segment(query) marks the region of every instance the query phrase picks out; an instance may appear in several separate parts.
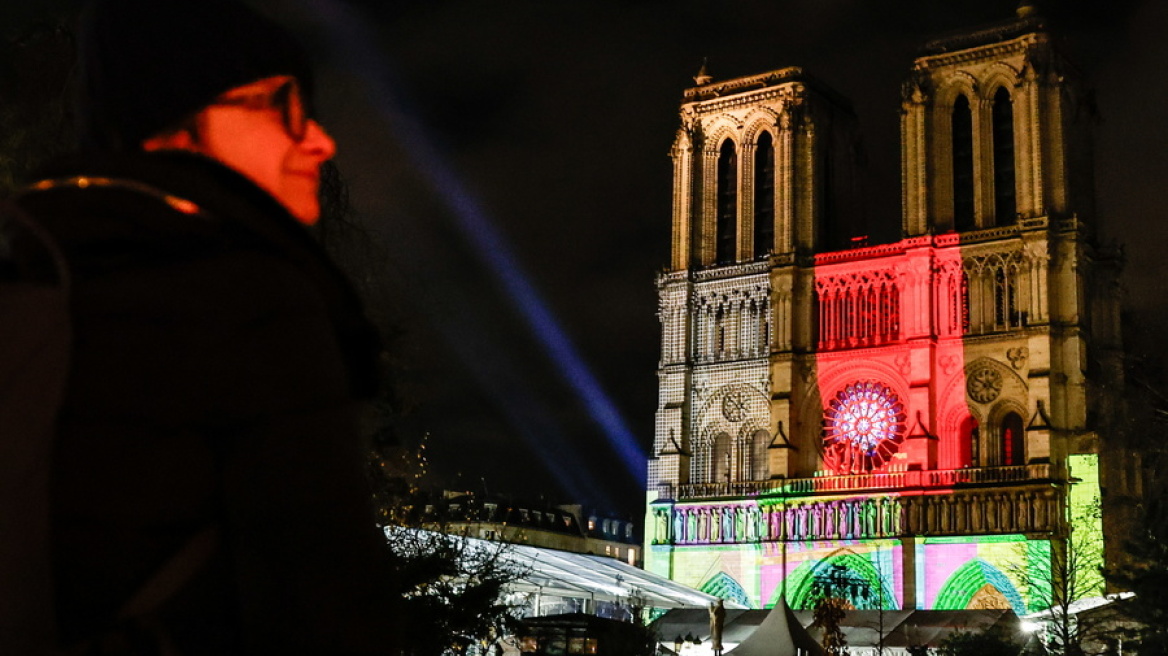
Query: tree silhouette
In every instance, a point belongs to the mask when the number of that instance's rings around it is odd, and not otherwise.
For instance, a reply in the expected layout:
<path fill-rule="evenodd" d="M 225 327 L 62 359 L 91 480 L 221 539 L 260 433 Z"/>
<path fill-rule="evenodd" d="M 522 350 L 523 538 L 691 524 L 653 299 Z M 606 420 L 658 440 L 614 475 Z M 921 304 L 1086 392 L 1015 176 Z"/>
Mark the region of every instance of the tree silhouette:
<path fill-rule="evenodd" d="M 1102 533 L 1098 530 L 1091 530 L 1101 522 L 1101 508 L 1098 496 L 1092 496 L 1088 501 L 1071 511 L 1068 533 L 1063 540 L 1051 541 L 1049 549 L 1043 551 L 1029 550 L 1019 554 L 1018 562 L 1023 563 L 1009 569 L 1030 593 L 1032 606 L 1045 607 L 1045 644 L 1052 654 L 1078 656 L 1083 653 L 1083 643 L 1099 638 L 1106 629 L 1104 624 L 1074 612 L 1073 604 L 1080 599 L 1102 595 L 1104 590 L 1103 568 L 1104 564 Z"/>
<path fill-rule="evenodd" d="M 974 632 L 958 631 L 951 634 L 943 640 L 937 651 L 940 656 L 1017 656 L 1023 647 L 999 629 L 992 628 L 982 632 Z"/>

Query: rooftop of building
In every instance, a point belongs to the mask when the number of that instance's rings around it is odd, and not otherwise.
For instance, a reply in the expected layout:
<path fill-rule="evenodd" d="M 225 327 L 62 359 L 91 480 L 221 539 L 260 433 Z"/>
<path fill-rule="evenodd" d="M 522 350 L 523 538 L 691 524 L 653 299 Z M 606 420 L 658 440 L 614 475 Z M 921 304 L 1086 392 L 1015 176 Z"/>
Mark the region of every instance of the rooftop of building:
<path fill-rule="evenodd" d="M 510 527 L 539 530 L 571 536 L 632 544 L 639 544 L 635 523 L 628 519 L 585 508 L 578 504 L 555 504 L 544 501 L 519 500 L 497 495 L 479 494 L 467 491 L 447 491 L 424 506 L 422 519 L 424 523 L 446 524 L 457 523 L 483 523 L 504 524 Z"/>

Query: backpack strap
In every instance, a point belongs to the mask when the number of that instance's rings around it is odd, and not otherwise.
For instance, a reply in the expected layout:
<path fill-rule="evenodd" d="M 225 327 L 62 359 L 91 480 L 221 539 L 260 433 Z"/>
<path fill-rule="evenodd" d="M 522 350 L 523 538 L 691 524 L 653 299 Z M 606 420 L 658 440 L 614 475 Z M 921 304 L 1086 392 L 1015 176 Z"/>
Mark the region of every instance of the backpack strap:
<path fill-rule="evenodd" d="M 53 595 L 53 570 L 51 561 L 50 486 L 57 416 L 62 405 L 72 346 L 72 330 L 69 308 L 72 277 L 65 257 L 54 237 L 14 202 L 0 202 L 0 248 L 11 265 L 6 279 L 0 280 L 0 394 L 0 535 L 22 537 L 16 540 L 0 540 L 0 654 L 56 655 L 58 638 Z M 175 653 L 164 630 L 153 618 L 162 605 L 188 584 L 214 553 L 220 542 L 218 524 L 211 524 L 193 536 L 161 566 L 117 611 L 117 624 L 137 624 L 153 634 L 162 654 Z M 85 641 L 66 650 L 65 654 L 85 654 L 96 642 Z"/>
<path fill-rule="evenodd" d="M 7 538 L 0 541 L 0 653 L 42 654 L 54 645 L 56 632 L 50 552 L 50 483 L 57 416 L 62 403 L 71 354 L 72 334 L 69 308 L 70 274 L 60 249 L 49 234 L 13 202 L 0 203 L 0 227 L 20 250 L 8 259 L 10 275 L 0 281 L 0 419 L 0 535 Z"/>
<path fill-rule="evenodd" d="M 122 621 L 145 617 L 155 612 L 168 600 L 183 588 L 212 556 L 219 544 L 219 531 L 217 525 L 211 525 L 196 534 L 158 568 L 155 572 L 119 610 L 118 619 Z"/>
<path fill-rule="evenodd" d="M 220 542 L 218 526 L 212 524 L 193 536 L 158 568 L 152 576 L 120 608 L 113 626 L 105 632 L 71 647 L 59 656 L 87 656 L 94 654 L 133 652 L 127 645 L 149 645 L 150 652 L 161 656 L 182 656 L 171 640 L 170 632 L 158 615 L 164 604 L 184 588 L 211 558 Z"/>

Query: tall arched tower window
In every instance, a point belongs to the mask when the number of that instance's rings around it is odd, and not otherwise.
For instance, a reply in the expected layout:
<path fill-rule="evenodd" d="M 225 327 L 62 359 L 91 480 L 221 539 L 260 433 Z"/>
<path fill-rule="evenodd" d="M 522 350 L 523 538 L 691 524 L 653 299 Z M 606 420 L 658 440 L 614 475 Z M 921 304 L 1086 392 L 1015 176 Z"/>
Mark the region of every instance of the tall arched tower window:
<path fill-rule="evenodd" d="M 770 434 L 764 430 L 758 430 L 753 433 L 751 445 L 751 480 L 759 481 L 764 480 L 769 477 L 769 468 L 767 458 L 768 447 L 770 442 Z"/>
<path fill-rule="evenodd" d="M 994 306 L 994 329 L 1002 330 L 1020 326 L 1018 313 L 1016 307 L 1016 300 L 1017 292 L 1014 279 L 1011 271 L 1007 270 L 1006 264 L 994 268 L 994 286 L 993 290 Z"/>
<path fill-rule="evenodd" d="M 1024 428 L 1022 418 L 1016 413 L 1009 413 L 1003 419 L 1001 427 L 1001 465 L 1024 465 Z"/>
<path fill-rule="evenodd" d="M 772 137 L 769 132 L 763 132 L 758 140 L 755 153 L 754 172 L 754 257 L 763 257 L 772 251 L 774 240 L 774 221 L 775 207 L 774 203 L 775 157 Z"/>
<path fill-rule="evenodd" d="M 710 477 L 708 483 L 726 483 L 730 482 L 731 466 L 731 440 L 729 435 L 725 433 L 719 433 L 714 439 L 711 445 L 710 456 Z"/>
<path fill-rule="evenodd" d="M 973 467 L 979 465 L 979 446 L 980 432 L 977 420 L 972 417 L 967 417 L 961 424 L 959 436 L 959 467 Z"/>
<path fill-rule="evenodd" d="M 972 113 L 968 99 L 963 95 L 959 95 L 954 103 L 952 115 L 952 133 L 954 225 L 959 232 L 976 228 L 974 213 L 974 177 L 973 173 L 974 161 Z"/>
<path fill-rule="evenodd" d="M 1013 222 L 1016 214 L 1014 141 L 1012 100 L 1004 87 L 998 89 L 994 97 L 992 113 L 993 157 L 995 212 L 996 225 L 1007 225 Z"/>
<path fill-rule="evenodd" d="M 720 147 L 717 169 L 717 201 L 716 260 L 717 264 L 728 264 L 734 262 L 736 258 L 737 234 L 737 208 L 738 204 L 737 187 L 737 155 L 734 143 L 728 139 Z"/>

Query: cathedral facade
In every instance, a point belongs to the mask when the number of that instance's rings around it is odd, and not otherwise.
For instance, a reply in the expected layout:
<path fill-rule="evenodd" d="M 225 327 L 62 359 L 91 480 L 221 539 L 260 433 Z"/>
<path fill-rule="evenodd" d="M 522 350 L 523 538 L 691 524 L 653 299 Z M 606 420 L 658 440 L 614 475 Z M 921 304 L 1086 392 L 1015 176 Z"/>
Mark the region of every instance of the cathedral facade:
<path fill-rule="evenodd" d="M 930 42 L 914 62 L 903 88 L 901 115 L 902 239 L 892 244 L 868 245 L 858 203 L 857 127 L 849 102 L 797 67 L 719 82 L 702 72 L 684 95 L 675 145 L 671 263 L 657 281 L 662 340 L 654 448 L 648 471 L 645 565 L 648 570 L 758 609 L 785 599 L 793 608 L 808 607 L 825 577 L 851 580 L 850 602 L 857 608 L 924 609 L 1012 608 L 1020 612 L 1050 604 L 1051 568 L 1073 550 L 1104 551 L 1100 459 L 1115 423 L 1122 374 L 1116 258 L 1094 240 L 1089 96 L 1038 17 L 1023 8 L 1016 19 Z"/>

